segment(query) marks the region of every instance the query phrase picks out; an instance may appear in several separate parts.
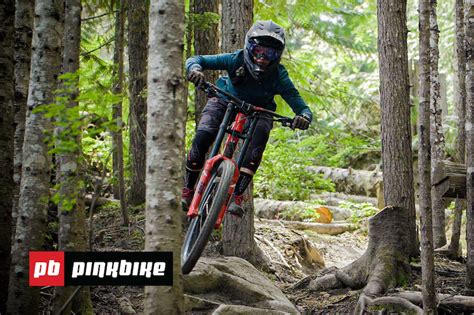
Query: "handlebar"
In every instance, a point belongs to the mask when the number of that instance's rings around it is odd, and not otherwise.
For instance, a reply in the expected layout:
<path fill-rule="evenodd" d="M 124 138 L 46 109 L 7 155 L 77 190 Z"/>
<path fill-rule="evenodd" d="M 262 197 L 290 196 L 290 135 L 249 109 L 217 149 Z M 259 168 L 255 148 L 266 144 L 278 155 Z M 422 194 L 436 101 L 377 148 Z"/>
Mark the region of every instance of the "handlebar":
<path fill-rule="evenodd" d="M 287 127 L 291 127 L 293 122 L 293 118 L 288 117 L 280 115 L 273 111 L 265 109 L 261 107 L 256 106 L 244 101 L 229 93 L 219 88 L 213 84 L 209 82 L 203 82 L 201 85 L 202 89 L 209 95 L 217 96 L 217 94 L 221 94 L 227 97 L 238 109 L 247 114 L 252 113 L 264 113 L 272 116 L 274 121 L 280 122 L 283 126 Z"/>

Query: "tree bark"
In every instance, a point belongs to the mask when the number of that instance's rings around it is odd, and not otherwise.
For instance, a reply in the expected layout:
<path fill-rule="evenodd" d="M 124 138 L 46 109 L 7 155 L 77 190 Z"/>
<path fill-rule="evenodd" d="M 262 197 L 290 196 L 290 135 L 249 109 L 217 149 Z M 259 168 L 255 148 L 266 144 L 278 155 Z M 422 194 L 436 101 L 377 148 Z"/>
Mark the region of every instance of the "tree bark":
<path fill-rule="evenodd" d="M 430 95 L 430 134 L 431 156 L 431 165 L 436 165 L 436 162 L 444 159 L 444 140 L 442 120 L 443 114 L 441 104 L 441 91 L 440 78 L 438 69 L 439 57 L 439 51 L 438 47 L 439 39 L 439 35 L 438 20 L 436 11 L 437 4 L 437 0 L 430 0 L 430 76 L 431 80 Z M 433 244 L 434 248 L 438 248 L 446 244 L 446 225 L 444 215 L 445 203 L 442 196 L 431 186 L 431 200 L 433 223 Z"/>
<path fill-rule="evenodd" d="M 412 255 L 416 256 L 418 252 L 413 177 L 410 121 L 407 43 L 406 10 L 406 1 L 379 0 L 379 49 L 380 71 L 380 90 L 382 113 L 382 122 L 381 126 L 382 140 L 383 178 L 385 205 L 398 206 L 408 210 L 410 218 L 406 232 L 409 234 L 409 245 Z M 397 46 L 396 50 L 393 45 Z"/>
<path fill-rule="evenodd" d="M 84 197 L 83 181 L 82 177 L 83 171 L 81 160 L 81 135 L 71 125 L 76 122 L 68 119 L 68 114 L 76 110 L 78 106 L 77 99 L 79 95 L 78 85 L 79 77 L 72 77 L 72 79 L 63 81 L 64 97 L 66 101 L 66 115 L 55 118 L 62 124 L 56 127 L 58 137 L 56 147 L 59 151 L 56 156 L 59 163 L 58 177 L 60 201 L 58 205 L 59 226 L 58 239 L 58 249 L 62 251 L 87 251 L 87 245 Z M 65 17 L 63 67 L 63 72 L 74 76 L 79 68 L 81 29 L 81 0 L 65 0 Z M 76 313 L 83 314 L 89 314 L 93 313 L 89 287 L 83 287 L 64 310 L 64 314 Z M 65 286 L 55 288 L 55 296 L 53 306 L 53 313 L 58 314 L 65 303 L 77 287 Z M 62 151 L 65 143 L 74 143 L 75 147 L 73 151 L 69 149 Z"/>
<path fill-rule="evenodd" d="M 262 263 L 262 256 L 260 250 L 254 240 L 254 217 L 253 192 L 253 185 L 251 184 L 244 194 L 244 201 L 243 206 L 246 211 L 245 217 L 241 219 L 237 217 L 227 214 L 225 217 L 222 239 L 223 243 L 223 253 L 227 256 L 237 256 L 247 260 L 256 266 Z M 222 32 L 223 36 L 221 48 L 222 52 L 232 52 L 238 49 L 243 48 L 245 36 L 252 23 L 253 15 L 253 2 L 250 0 L 245 0 L 237 2 L 230 0 L 222 0 Z"/>
<path fill-rule="evenodd" d="M 18 201 L 20 188 L 22 161 L 23 156 L 22 151 L 24 137 L 26 112 L 28 92 L 28 81 L 30 73 L 31 49 L 33 21 L 34 7 L 34 1 L 28 0 L 16 0 L 15 15 L 15 39 L 14 43 L 15 49 L 14 55 L 15 65 L 15 90 L 14 113 L 15 134 L 14 141 L 14 180 L 15 184 L 12 214 L 12 235 L 15 234 Z"/>
<path fill-rule="evenodd" d="M 148 69 L 147 129 L 146 182 L 146 234 L 145 251 L 173 251 L 173 276 L 174 282 L 172 287 L 163 287 L 155 286 L 145 287 L 145 314 L 179 314 L 184 313 L 184 302 L 180 258 L 180 253 L 182 242 L 182 229 L 180 197 L 183 177 L 182 162 L 184 158 L 184 144 L 186 111 L 183 95 L 184 90 L 183 65 L 184 9 L 184 2 L 179 0 L 156 0 L 151 2 L 150 12 Z"/>
<path fill-rule="evenodd" d="M 14 144 L 13 108 L 14 100 L 14 15 L 15 5 L 13 0 L 3 1 L 0 5 L 0 109 L 1 116 L 0 121 L 0 168 L 2 171 L 2 176 L 0 176 L 0 266 L 2 266 L 0 273 L 0 313 L 5 313 L 6 309 L 9 275 L 11 243 L 11 223 L 12 205 L 14 190 L 13 172 Z"/>
<path fill-rule="evenodd" d="M 145 176 L 146 154 L 146 91 L 147 51 L 148 33 L 148 6 L 146 1 L 129 1 L 128 10 L 128 34 L 129 78 L 130 114 L 129 116 L 130 126 L 130 157 L 131 179 L 131 186 L 128 201 L 130 205 L 137 205 L 145 203 Z"/>
<path fill-rule="evenodd" d="M 466 137 L 467 141 L 466 145 L 467 161 L 467 212 L 467 224 L 466 228 L 467 234 L 467 264 L 466 286 L 471 289 L 474 289 L 474 128 L 473 130 L 474 122 L 474 42 L 474 0 L 466 0 L 466 14 L 465 18 L 466 24 L 465 28 L 466 32 L 466 92 Z"/>
<path fill-rule="evenodd" d="M 201 29 L 195 26 L 194 29 L 194 51 L 195 55 L 210 55 L 219 53 L 219 48 L 218 23 L 207 29 Z M 203 14 L 207 12 L 219 13 L 218 0 L 194 0 L 193 7 L 193 14 Z M 204 91 L 196 89 L 195 102 L 195 121 L 197 127 L 200 120 L 202 111 L 207 101 L 207 96 Z M 205 71 L 205 81 L 215 82 L 217 78 L 217 72 L 213 72 Z"/>
<path fill-rule="evenodd" d="M 430 134 L 431 156 L 431 165 L 436 165 L 437 161 L 444 160 L 445 143 L 442 126 L 442 109 L 440 103 L 441 99 L 439 73 L 438 69 L 439 57 L 439 30 L 437 20 L 437 0 L 430 0 L 430 14 L 429 18 L 430 22 L 430 76 L 431 80 L 430 93 Z M 431 186 L 431 201 L 432 211 L 433 233 L 433 245 L 435 249 L 443 246 L 446 244 L 445 219 L 445 203 L 441 195 Z"/>
<path fill-rule="evenodd" d="M 124 173 L 123 156 L 123 140 L 122 131 L 123 125 L 122 102 L 121 100 L 112 106 L 112 118 L 114 119 L 116 126 L 116 130 L 112 132 L 113 150 L 113 170 L 116 181 L 113 186 L 114 197 L 120 200 L 122 219 L 122 225 L 129 226 L 129 221 L 125 197 Z M 117 10 L 115 24 L 115 36 L 114 59 L 114 74 L 115 82 L 113 88 L 113 93 L 121 96 L 123 89 L 123 62 L 124 40 L 125 8 L 125 0 L 117 0 L 116 4 Z"/>
<path fill-rule="evenodd" d="M 328 274 L 311 281 L 309 284 L 310 289 L 322 291 L 345 286 L 355 289 L 359 289 L 365 286 L 362 296 L 366 295 L 370 296 L 379 295 L 385 292 L 389 288 L 404 284 L 408 281 L 409 274 L 409 249 L 406 245 L 409 241 L 408 239 L 409 235 L 405 231 L 409 220 L 409 215 L 407 210 L 403 208 L 391 207 L 387 207 L 369 219 L 369 242 L 367 251 L 359 259 L 334 273 Z"/>
<path fill-rule="evenodd" d="M 50 158 L 48 154 L 48 147 L 45 141 L 45 132 L 52 132 L 50 120 L 42 113 L 33 113 L 34 109 L 41 105 L 54 103 L 54 97 L 53 93 L 57 87 L 57 78 L 61 70 L 62 41 L 64 22 L 63 18 L 64 8 L 62 0 L 45 0 L 36 2 L 34 30 L 32 46 L 31 70 L 28 97 L 28 111 L 25 126 L 25 138 L 24 142 L 22 174 L 18 210 L 18 217 L 15 238 L 13 243 L 8 302 L 8 313 L 37 313 L 39 304 L 39 287 L 29 287 L 28 280 L 29 261 L 28 256 L 30 251 L 41 250 L 46 232 L 47 216 L 47 202 L 49 194 L 50 172 Z"/>
<path fill-rule="evenodd" d="M 464 15 L 464 0 L 455 0 L 455 15 L 456 19 L 455 28 L 456 37 L 455 42 L 455 55 L 456 61 L 455 65 L 456 69 L 455 88 L 455 106 L 458 119 L 458 126 L 456 146 L 456 161 L 461 164 L 465 163 L 466 129 L 465 130 L 466 112 L 466 87 L 465 83 L 466 75 L 466 61 Z M 462 199 L 456 199 L 455 206 L 452 234 L 449 246 L 449 252 L 451 257 L 458 258 L 459 254 L 462 217 L 462 212 L 466 205 Z"/>
<path fill-rule="evenodd" d="M 407 43 L 406 8 L 406 0 L 378 0 L 377 5 L 378 29 L 378 46 L 380 70 L 380 96 L 382 112 L 382 148 L 384 195 L 387 206 L 369 220 L 369 247 L 362 257 L 342 269 L 311 281 L 310 287 L 317 290 L 324 290 L 344 286 L 355 288 L 365 287 L 360 297 L 357 309 L 363 314 L 369 296 L 383 294 L 388 288 L 406 283 L 409 276 L 409 257 L 417 252 L 416 245 L 415 215 L 411 145 Z"/>
<path fill-rule="evenodd" d="M 436 299 L 434 287 L 434 264 L 433 241 L 432 212 L 431 214 L 431 186 L 430 131 L 430 114 L 429 110 L 430 98 L 430 0 L 420 0 L 419 5 L 419 33 L 420 61 L 420 82 L 419 125 L 419 151 L 418 156 L 420 183 L 419 193 L 421 238 L 421 250 L 422 280 L 424 312 L 429 313 L 436 312 Z"/>

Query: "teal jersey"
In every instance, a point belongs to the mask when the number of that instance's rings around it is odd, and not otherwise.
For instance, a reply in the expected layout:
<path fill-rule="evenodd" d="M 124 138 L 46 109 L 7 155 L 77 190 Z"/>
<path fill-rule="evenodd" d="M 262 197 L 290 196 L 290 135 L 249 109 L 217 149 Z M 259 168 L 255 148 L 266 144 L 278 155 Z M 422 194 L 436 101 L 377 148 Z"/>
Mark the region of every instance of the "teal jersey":
<path fill-rule="evenodd" d="M 188 73 L 192 70 L 223 70 L 227 71 L 228 76 L 219 78 L 216 85 L 220 88 L 246 102 L 274 111 L 277 107 L 273 96 L 280 95 L 288 104 L 296 115 L 304 115 L 312 121 L 312 112 L 302 98 L 292 82 L 286 69 L 283 65 L 279 64 L 275 71 L 260 81 L 255 80 L 245 69 L 243 49 L 230 53 L 211 55 L 200 55 L 194 56 L 186 60 L 186 69 Z"/>

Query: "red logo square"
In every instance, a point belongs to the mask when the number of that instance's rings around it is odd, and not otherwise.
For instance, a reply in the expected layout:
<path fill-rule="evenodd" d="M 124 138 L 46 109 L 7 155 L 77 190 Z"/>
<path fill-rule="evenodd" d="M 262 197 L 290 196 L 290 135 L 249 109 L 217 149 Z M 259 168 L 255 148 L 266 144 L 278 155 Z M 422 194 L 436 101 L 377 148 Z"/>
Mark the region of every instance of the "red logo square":
<path fill-rule="evenodd" d="M 65 267 L 64 260 L 64 252 L 60 251 L 42 251 L 44 252 L 36 251 L 29 252 L 29 286 L 64 286 L 64 271 Z"/>

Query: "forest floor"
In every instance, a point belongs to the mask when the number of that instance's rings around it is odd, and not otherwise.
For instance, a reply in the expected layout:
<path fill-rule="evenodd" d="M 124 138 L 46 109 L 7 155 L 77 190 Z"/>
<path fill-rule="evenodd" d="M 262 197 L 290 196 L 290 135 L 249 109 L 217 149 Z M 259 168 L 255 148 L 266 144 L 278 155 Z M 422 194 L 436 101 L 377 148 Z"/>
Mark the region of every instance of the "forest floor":
<path fill-rule="evenodd" d="M 367 245 L 367 235 L 366 224 L 362 223 L 361 228 L 353 232 L 347 232 L 337 235 L 325 235 L 312 232 L 290 229 L 280 225 L 255 218 L 255 239 L 271 263 L 272 272 L 264 274 L 275 283 L 302 314 L 338 314 L 351 313 L 354 309 L 361 290 L 342 289 L 325 292 L 314 292 L 299 284 L 311 278 L 315 278 L 324 268 L 335 267 L 340 268 L 345 266 L 361 256 Z M 119 210 L 115 206 L 98 208 L 94 221 L 95 228 L 94 251 L 139 251 L 144 249 L 144 210 L 139 208 L 131 209 L 130 228 L 121 227 Z M 144 292 L 143 287 L 121 286 L 104 286 L 100 287 L 91 287 L 92 300 L 96 314 L 123 314 L 133 310 L 137 313 L 143 313 L 143 302 Z M 459 262 L 436 257 L 436 287 L 438 293 L 458 294 L 462 291 L 465 275 L 465 266 Z M 421 291 L 421 268 L 419 262 L 412 261 L 412 278 L 402 290 Z M 204 255 L 209 256 L 219 255 L 218 231 L 208 245 Z M 42 305 L 45 310 L 52 299 L 52 288 L 47 288 L 42 291 Z"/>

